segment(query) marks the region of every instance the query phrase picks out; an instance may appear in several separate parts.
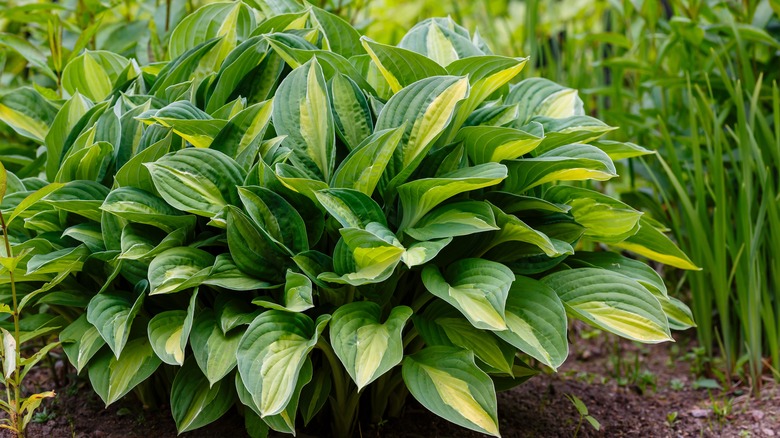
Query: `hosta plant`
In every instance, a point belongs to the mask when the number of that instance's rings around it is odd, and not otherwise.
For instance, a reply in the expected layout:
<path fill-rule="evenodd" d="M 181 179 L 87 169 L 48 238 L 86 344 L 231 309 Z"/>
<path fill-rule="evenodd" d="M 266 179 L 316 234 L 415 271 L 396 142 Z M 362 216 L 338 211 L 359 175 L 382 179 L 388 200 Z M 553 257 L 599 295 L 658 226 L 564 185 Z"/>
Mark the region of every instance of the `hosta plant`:
<path fill-rule="evenodd" d="M 613 160 L 649 153 L 636 145 L 599 139 L 613 128 L 585 114 L 577 92 L 543 79 L 518 80 L 526 59 L 493 55 L 482 40 L 446 18 L 422 21 L 395 47 L 364 39 L 343 20 L 316 7 L 268 1 L 259 10 L 237 2 L 209 4 L 188 17 L 171 33 L 166 62 L 144 65 L 109 52 L 84 51 L 64 69 L 62 100 L 49 100 L 31 88 L 2 97 L 3 118 L 20 134 L 40 143 L 37 177 L 10 178 L 4 210 L 36 193 L 60 187 L 32 204 L 9 229 L 15 248 L 31 248 L 15 269 L 17 281 L 52 285 L 36 299 L 70 320 L 59 336 L 66 354 L 78 371 L 87 373 L 95 391 L 109 405 L 133 390 L 148 404 L 167 387 L 172 414 L 181 433 L 213 422 L 236 405 L 254 437 L 272 430 L 290 433 L 312 422 L 331 425 L 334 436 L 349 436 L 359 420 L 375 422 L 400 414 L 409 394 L 431 412 L 466 428 L 498 436 L 496 391 L 512 388 L 545 367 L 556 369 L 566 359 L 568 317 L 642 343 L 671 340 L 670 329 L 691 326 L 689 309 L 668 294 L 659 274 L 645 264 L 606 249 L 625 250 L 681 268 L 695 268 L 665 235 L 639 212 L 576 181 L 615 178 Z"/>

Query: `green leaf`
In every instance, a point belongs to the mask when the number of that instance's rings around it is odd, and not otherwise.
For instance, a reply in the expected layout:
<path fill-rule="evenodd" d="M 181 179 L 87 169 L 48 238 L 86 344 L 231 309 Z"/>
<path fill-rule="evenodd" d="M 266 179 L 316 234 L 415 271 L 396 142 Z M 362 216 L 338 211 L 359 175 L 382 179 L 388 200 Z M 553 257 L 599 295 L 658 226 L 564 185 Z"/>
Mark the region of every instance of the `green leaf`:
<path fill-rule="evenodd" d="M 309 249 L 305 223 L 294 207 L 281 196 L 267 188 L 256 186 L 238 187 L 238 194 L 249 216 L 260 229 L 271 240 L 283 248 L 292 255 Z"/>
<path fill-rule="evenodd" d="M 190 335 L 190 342 L 192 350 L 198 365 L 212 386 L 222 379 L 235 368 L 237 363 L 236 354 L 243 332 L 239 330 L 234 330 L 226 334 L 222 331 L 214 313 L 211 309 L 206 309 L 196 316 Z"/>
<path fill-rule="evenodd" d="M 150 342 L 155 353 L 164 363 L 181 366 L 184 362 L 185 351 L 192 322 L 190 317 L 188 325 L 188 312 L 183 310 L 171 310 L 156 314 L 150 321 L 147 329 Z"/>
<path fill-rule="evenodd" d="M 310 18 L 313 24 L 322 30 L 323 36 L 323 48 L 339 54 L 347 58 L 363 53 L 360 42 L 360 34 L 346 21 L 340 17 L 317 7 L 311 5 L 310 14 Z"/>
<path fill-rule="evenodd" d="M 161 361 L 155 354 L 146 337 L 129 340 L 118 359 L 108 350 L 102 350 L 91 362 L 89 368 L 89 378 L 93 388 L 107 406 L 120 399 L 136 386 L 152 375 L 160 365 Z"/>
<path fill-rule="evenodd" d="M 226 120 L 212 117 L 196 107 L 188 101 L 177 101 L 154 112 L 145 113 L 137 119 L 151 125 L 156 123 L 166 128 L 170 128 L 180 137 L 198 148 L 208 148 L 220 132 L 227 124 Z"/>
<path fill-rule="evenodd" d="M 402 369 L 404 382 L 415 399 L 433 413 L 451 422 L 478 432 L 499 437 L 496 398 L 493 383 L 489 376 L 475 365 L 473 352 L 454 347 L 437 346 L 426 348 L 404 359 Z"/>
<path fill-rule="evenodd" d="M 397 93 L 414 82 L 434 76 L 447 76 L 447 71 L 433 60 L 412 51 L 401 48 L 378 43 L 371 40 L 366 37 L 361 37 L 361 43 L 389 85 L 393 93 Z"/>
<path fill-rule="evenodd" d="M 535 116 L 544 116 L 552 118 L 564 118 L 584 114 L 583 103 L 579 97 L 577 90 L 571 89 L 544 78 L 528 78 L 512 86 L 510 92 L 506 95 L 505 104 L 519 104 L 519 111 L 516 124 L 521 127 Z"/>
<path fill-rule="evenodd" d="M 405 229 L 405 233 L 417 240 L 423 241 L 451 237 L 463 236 L 476 233 L 498 230 L 492 208 L 488 203 L 476 201 L 461 201 L 447 204 L 436 208 L 421 218 L 414 228 Z"/>
<path fill-rule="evenodd" d="M 136 316 L 140 310 L 145 296 L 145 290 L 136 296 L 128 292 L 121 292 L 101 293 L 96 295 L 91 299 L 87 308 L 87 321 L 96 327 L 101 336 L 112 350 L 115 356 L 119 358 L 125 346 L 130 335 L 130 329 Z"/>
<path fill-rule="evenodd" d="M 200 249 L 189 247 L 178 247 L 166 250 L 156 256 L 149 265 L 148 277 L 151 289 L 150 295 L 173 293 L 200 285 L 207 278 L 215 260 L 214 256 Z"/>
<path fill-rule="evenodd" d="M 41 200 L 47 196 L 63 187 L 65 185 L 61 183 L 52 183 L 27 195 L 14 209 L 8 217 L 6 221 L 6 226 L 10 226 L 14 219 L 18 217 L 30 208 L 37 204 Z"/>
<path fill-rule="evenodd" d="M 505 307 L 509 289 L 515 278 L 511 270 L 502 264 L 482 259 L 462 259 L 447 267 L 443 275 L 436 266 L 428 265 L 422 270 L 422 280 L 427 290 L 459 310 L 476 328 L 496 331 L 507 330 L 505 311 Z"/>
<path fill-rule="evenodd" d="M 202 283 L 236 291 L 246 291 L 260 289 L 268 289 L 278 286 L 273 284 L 254 278 L 241 271 L 235 263 L 230 254 L 222 254 L 217 256 L 213 266 L 208 274 L 208 277 Z"/>
<path fill-rule="evenodd" d="M 306 314 L 286 312 L 274 310 L 268 310 L 256 318 L 249 327 L 240 341 L 237 355 L 239 372 L 243 383 L 252 396 L 252 399 L 263 417 L 281 413 L 292 399 L 298 378 L 307 356 L 317 342 L 320 334 L 329 320 L 331 315 L 323 315 L 314 322 Z"/>
<path fill-rule="evenodd" d="M 508 330 L 495 333 L 500 338 L 549 367 L 556 369 L 564 362 L 568 354 L 566 310 L 555 291 L 541 282 L 525 277 L 517 276 L 510 289 L 506 304 L 506 319 Z"/>
<path fill-rule="evenodd" d="M 604 181 L 617 176 L 615 167 L 609 156 L 596 147 L 582 144 L 571 144 L 553 149 L 535 157 L 509 161 L 505 163 L 509 170 L 509 175 L 502 187 L 502 190 L 515 193 L 521 193 L 542 184 L 555 181 L 570 181 L 593 180 Z"/>
<path fill-rule="evenodd" d="M 473 352 L 476 357 L 490 368 L 490 372 L 497 372 L 512 376 L 512 366 L 516 352 L 515 347 L 503 342 L 489 331 L 477 329 L 454 308 L 441 300 L 435 300 L 426 307 L 424 314 L 413 318 L 415 327 L 423 338 L 427 346 L 444 346 L 459 347 Z"/>
<path fill-rule="evenodd" d="M 190 215 L 185 215 L 159 198 L 146 191 L 130 187 L 121 187 L 111 191 L 99 209 L 131 222 L 152 225 L 159 228 L 168 233 L 173 232 L 179 228 L 193 229 L 197 218 Z"/>
<path fill-rule="evenodd" d="M 382 109 L 376 122 L 375 131 L 397 128 L 405 125 L 404 134 L 400 144 L 389 163 L 384 175 L 385 185 L 383 193 L 391 193 L 395 187 L 406 180 L 417 167 L 449 123 L 459 102 L 467 96 L 469 88 L 467 77 L 437 76 L 418 81 L 395 94 Z"/>
<path fill-rule="evenodd" d="M 412 314 L 412 310 L 405 306 L 398 306 L 393 308 L 384 323 L 380 322 L 381 308 L 376 303 L 365 301 L 352 303 L 339 307 L 333 314 L 330 329 L 330 342 L 336 354 L 357 386 L 359 391 L 401 362 L 403 355 L 403 347 L 402 332 L 406 322 Z"/>
<path fill-rule="evenodd" d="M 247 216 L 238 208 L 229 205 L 227 219 L 227 236 L 230 253 L 237 267 L 242 271 L 261 280 L 273 283 L 280 283 L 283 277 L 284 267 L 287 264 L 280 251 L 265 233 L 261 232 Z"/>
<path fill-rule="evenodd" d="M 151 226 L 131 223 L 129 223 L 122 229 L 121 236 L 121 253 L 118 258 L 130 260 L 147 260 L 166 250 L 183 246 L 188 236 L 187 230 L 183 228 L 176 230 L 171 233 L 167 234 Z"/>
<path fill-rule="evenodd" d="M 340 73 L 335 75 L 328 84 L 336 132 L 351 151 L 357 148 L 373 132 L 373 123 L 369 106 L 365 96 L 357 84 L 346 75 Z"/>
<path fill-rule="evenodd" d="M 126 58 L 108 51 L 86 51 L 69 62 L 62 72 L 62 86 L 71 96 L 80 93 L 94 102 L 102 101 L 113 91 L 114 85 L 120 74 L 126 67 L 129 62 Z"/>
<path fill-rule="evenodd" d="M 490 126 L 470 126 L 460 129 L 455 140 L 463 142 L 469 157 L 474 164 L 481 164 L 491 162 L 500 162 L 504 160 L 514 160 L 534 150 L 541 142 L 542 138 L 513 128 Z"/>
<path fill-rule="evenodd" d="M 403 209 L 403 218 L 399 229 L 413 228 L 423 216 L 443 201 L 461 193 L 495 185 L 507 177 L 507 170 L 505 166 L 495 163 L 487 163 L 481 165 L 460 169 L 437 178 L 431 178 L 419 179 L 399 186 L 398 191 Z"/>
<path fill-rule="evenodd" d="M 354 189 L 362 192 L 368 196 L 372 195 L 389 161 L 393 155 L 403 135 L 405 124 L 398 128 L 389 130 L 379 131 L 370 136 L 358 146 L 354 148 L 337 169 L 330 183 L 331 187 Z"/>
<path fill-rule="evenodd" d="M 365 228 L 369 223 L 374 222 L 387 226 L 386 217 L 380 206 L 369 196 L 359 191 L 348 189 L 326 189 L 315 193 L 320 205 L 326 209 L 331 216 L 345 228 Z"/>
<path fill-rule="evenodd" d="M 178 433 L 190 431 L 207 425 L 217 420 L 228 411 L 235 401 L 235 390 L 231 379 L 222 380 L 214 384 L 210 383 L 200 371 L 192 359 L 188 359 L 176 374 L 171 389 L 170 397 L 171 413 L 176 423 Z"/>
<path fill-rule="evenodd" d="M 329 181 L 334 170 L 335 158 L 335 134 L 334 121 L 324 76 L 318 60 L 314 58 L 294 70 L 280 84 L 275 96 L 275 104 L 273 108 L 273 122 L 278 134 L 287 136 L 284 143 L 290 147 L 296 157 L 309 171 L 323 181 Z"/>
<path fill-rule="evenodd" d="M 15 90 L 0 97 L 0 120 L 7 124 L 17 133 L 23 137 L 28 138 L 38 143 L 43 143 L 57 112 L 56 108 L 39 93 L 32 88 L 25 87 Z"/>
<path fill-rule="evenodd" d="M 171 33 L 168 48 L 170 59 L 176 59 L 202 44 L 215 38 L 221 38 L 215 50 L 204 62 L 207 67 L 213 69 L 220 65 L 230 51 L 236 47 L 238 41 L 243 40 L 250 32 L 254 25 L 254 15 L 248 6 L 241 2 L 222 2 L 205 5 L 182 20 Z"/>
<path fill-rule="evenodd" d="M 259 298 L 252 301 L 252 303 L 266 308 L 284 311 L 297 312 L 302 312 L 314 307 L 312 282 L 307 276 L 288 270 L 286 276 L 286 280 L 284 290 L 282 296 L 281 305 L 265 299 Z"/>
<path fill-rule="evenodd" d="M 93 357 L 105 343 L 96 327 L 89 323 L 85 314 L 82 314 L 79 318 L 66 327 L 60 332 L 59 337 L 63 350 L 71 363 L 76 369 L 79 374 Z"/>
<path fill-rule="evenodd" d="M 342 228 L 338 231 L 342 237 L 334 251 L 334 268 L 336 273 L 327 272 L 319 275 L 318 278 L 325 281 L 356 286 L 374 283 L 380 283 L 390 277 L 406 251 L 391 231 L 380 223 L 372 222 L 365 229 L 355 228 Z"/>
<path fill-rule="evenodd" d="M 605 269 L 579 268 L 556 272 L 541 279 L 543 283 L 555 290 L 566 308 L 568 314 L 593 326 L 632 340 L 648 343 L 655 343 L 672 340 L 666 316 L 657 298 L 638 282 L 622 275 Z"/>
<path fill-rule="evenodd" d="M 167 203 L 179 210 L 207 217 L 212 217 L 229 204 L 237 204 L 238 198 L 235 187 L 241 185 L 247 173 L 234 160 L 220 152 L 211 149 L 187 148 L 167 155 L 152 163 L 145 164 L 150 173 L 155 186 Z"/>
<path fill-rule="evenodd" d="M 49 181 L 54 180 L 61 163 L 63 147 L 72 131 L 79 121 L 87 112 L 92 107 L 92 103 L 80 93 L 75 93 L 70 99 L 63 104 L 56 116 L 44 140 L 47 152 L 46 161 L 46 175 Z"/>
<path fill-rule="evenodd" d="M 605 195 L 592 190 L 568 186 L 555 186 L 545 192 L 544 198 L 555 203 L 566 204 L 572 207 L 570 211 L 576 222 L 585 227 L 585 236 L 609 243 L 617 243 L 636 233 L 639 228 L 639 223 L 642 213 L 633 209 L 628 205 Z"/>
<path fill-rule="evenodd" d="M 612 246 L 630 251 L 668 265 L 682 269 L 693 270 L 700 270 L 676 244 L 668 237 L 644 219 L 639 219 L 639 230 L 633 235 L 618 243 L 612 243 Z"/>

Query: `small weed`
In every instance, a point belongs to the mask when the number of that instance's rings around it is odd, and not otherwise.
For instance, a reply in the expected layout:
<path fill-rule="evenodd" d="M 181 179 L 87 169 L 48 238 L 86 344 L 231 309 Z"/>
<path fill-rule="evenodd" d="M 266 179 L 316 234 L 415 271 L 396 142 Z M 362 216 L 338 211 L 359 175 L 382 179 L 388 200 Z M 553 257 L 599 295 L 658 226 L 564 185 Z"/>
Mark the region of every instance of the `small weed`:
<path fill-rule="evenodd" d="M 34 413 L 31 421 L 35 423 L 45 423 L 52 419 L 56 417 L 56 415 L 54 412 L 50 412 L 45 406 L 43 409 L 39 411 Z"/>
<path fill-rule="evenodd" d="M 681 379 L 675 378 L 670 381 L 670 388 L 675 391 L 682 391 L 685 389 L 685 385 L 683 381 Z"/>
<path fill-rule="evenodd" d="M 679 415 L 678 411 L 672 411 L 666 414 L 666 422 L 669 427 L 674 427 L 674 426 L 678 420 L 679 416 Z"/>
<path fill-rule="evenodd" d="M 583 422 L 583 420 L 587 421 L 595 430 L 599 431 L 601 426 L 600 422 L 590 415 L 587 407 L 581 399 L 572 394 L 566 394 L 566 397 L 569 399 L 576 409 L 580 416 L 577 426 L 573 435 L 575 438 L 577 437 Z"/>

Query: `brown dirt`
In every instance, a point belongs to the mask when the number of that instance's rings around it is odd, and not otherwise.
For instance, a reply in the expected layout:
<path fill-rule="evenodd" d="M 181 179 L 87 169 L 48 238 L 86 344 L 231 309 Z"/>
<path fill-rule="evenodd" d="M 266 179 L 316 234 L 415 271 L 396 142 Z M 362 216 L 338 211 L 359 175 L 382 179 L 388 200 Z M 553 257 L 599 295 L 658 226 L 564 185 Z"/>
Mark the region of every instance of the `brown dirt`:
<path fill-rule="evenodd" d="M 498 397 L 500 427 L 503 437 L 574 437 L 580 417 L 566 394 L 579 397 L 602 426 L 598 432 L 584 421 L 577 435 L 581 437 L 780 437 L 780 385 L 767 381 L 760 398 L 750 397 L 746 388 L 733 388 L 729 391 L 697 389 L 691 367 L 696 361 L 686 334 L 679 343 L 644 346 L 602 335 L 587 340 L 577 339 L 567 362 L 557 374 L 543 374 L 512 390 L 500 393 Z M 142 410 L 131 399 L 106 408 L 83 380 L 78 387 L 63 388 L 47 410 L 55 415 L 43 423 L 30 424 L 28 437 L 176 437 L 176 431 L 168 409 Z M 481 437 L 485 436 L 457 427 L 433 415 L 412 401 L 400 419 L 391 420 L 378 427 L 364 427 L 359 434 L 367 438 L 429 437 Z M 182 437 L 245 437 L 244 422 L 237 412 L 231 410 L 225 417 L 207 427 L 182 435 Z M 298 435 L 305 437 L 317 436 L 319 430 L 307 430 Z"/>

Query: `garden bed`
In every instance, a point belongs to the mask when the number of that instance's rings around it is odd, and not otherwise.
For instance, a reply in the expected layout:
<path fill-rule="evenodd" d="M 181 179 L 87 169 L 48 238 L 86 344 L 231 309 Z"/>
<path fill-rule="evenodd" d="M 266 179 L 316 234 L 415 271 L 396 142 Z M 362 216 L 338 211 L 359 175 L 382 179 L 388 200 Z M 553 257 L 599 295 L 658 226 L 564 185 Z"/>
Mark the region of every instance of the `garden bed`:
<path fill-rule="evenodd" d="M 584 421 L 577 436 L 626 436 L 669 437 L 728 436 L 765 437 L 780 436 L 780 386 L 769 383 L 765 386 L 761 398 L 750 398 L 743 387 L 729 391 L 701 388 L 691 371 L 695 355 L 686 333 L 678 343 L 644 346 L 621 340 L 616 346 L 614 336 L 599 335 L 589 340 L 579 340 L 572 348 L 572 355 L 558 374 L 540 375 L 510 391 L 499 393 L 498 400 L 501 432 L 504 437 L 544 437 L 573 436 L 580 417 L 566 395 L 574 395 L 585 403 L 591 415 L 601 423 L 601 432 L 596 432 Z M 84 380 L 60 389 L 57 399 L 46 408 L 50 418 L 40 415 L 41 422 L 31 424 L 29 437 L 176 437 L 176 427 L 166 406 L 155 410 L 141 410 L 133 400 L 118 403 L 106 409 Z M 480 437 L 485 435 L 469 432 L 435 416 L 416 403 L 410 403 L 402 419 L 392 420 L 376 428 L 360 430 L 362 437 Z M 186 437 L 246 437 L 242 417 L 232 409 L 224 418 L 206 427 L 181 436 Z M 48 385 L 48 371 L 40 370 L 37 384 Z M 310 427 L 298 436 L 316 436 L 317 427 Z M 619 356 L 622 372 L 615 373 Z"/>

